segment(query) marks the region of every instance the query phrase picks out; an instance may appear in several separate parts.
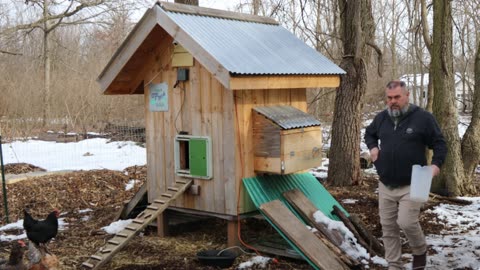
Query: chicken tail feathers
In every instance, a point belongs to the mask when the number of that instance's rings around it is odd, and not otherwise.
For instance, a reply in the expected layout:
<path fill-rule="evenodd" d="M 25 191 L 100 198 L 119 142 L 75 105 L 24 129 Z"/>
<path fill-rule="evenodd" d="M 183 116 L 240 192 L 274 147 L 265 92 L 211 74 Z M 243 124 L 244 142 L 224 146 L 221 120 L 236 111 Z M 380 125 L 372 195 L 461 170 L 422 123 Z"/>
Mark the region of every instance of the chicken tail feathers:
<path fill-rule="evenodd" d="M 23 225 L 24 229 L 27 230 L 31 229 L 37 222 L 37 220 L 36 220 L 30 215 L 26 209 L 23 209 L 24 214 L 24 218 Z"/>

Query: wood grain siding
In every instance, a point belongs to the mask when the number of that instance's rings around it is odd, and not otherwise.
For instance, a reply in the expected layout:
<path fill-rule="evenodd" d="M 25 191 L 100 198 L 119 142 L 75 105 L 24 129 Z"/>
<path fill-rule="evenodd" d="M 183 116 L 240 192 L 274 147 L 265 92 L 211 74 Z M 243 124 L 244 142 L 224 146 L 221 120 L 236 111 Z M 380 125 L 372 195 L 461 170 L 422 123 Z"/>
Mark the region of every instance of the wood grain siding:
<path fill-rule="evenodd" d="M 287 174 L 320 166 L 322 161 L 322 136 L 321 129 L 318 125 L 317 127 L 309 127 L 282 131 L 281 138 L 281 158 L 285 164 L 285 168 L 284 173 Z"/>
<path fill-rule="evenodd" d="M 179 83 L 174 89 L 177 68 L 172 68 L 170 63 L 173 47 L 169 41 L 169 46 L 158 59 L 151 64 L 145 75 L 144 81 L 158 83 L 167 82 L 169 87 L 169 110 L 165 112 L 150 112 L 148 106 L 148 85 L 145 86 L 147 147 L 147 156 L 148 168 L 147 172 L 149 201 L 152 201 L 174 183 L 175 179 L 184 179 L 175 175 L 174 153 L 175 135 L 182 131 L 188 132 L 189 135 L 202 136 L 207 136 L 211 137 L 212 147 L 213 177 L 211 180 L 194 179 L 194 184 L 200 186 L 200 196 L 185 194 L 175 201 L 172 206 L 215 213 L 237 215 L 236 192 L 239 181 L 235 180 L 234 144 L 233 92 L 224 88 L 220 82 L 211 75 L 198 61 L 194 61 L 194 66 L 189 69 L 190 77 L 188 81 Z"/>
<path fill-rule="evenodd" d="M 257 112 L 253 112 L 253 129 L 254 155 L 257 157 L 280 157 L 280 134 L 281 128 L 277 125 L 268 119 L 264 116 Z"/>
<path fill-rule="evenodd" d="M 161 43 L 150 58 L 145 58 L 144 62 L 147 66 L 144 72 L 145 92 L 145 105 L 148 103 L 149 82 L 158 83 L 167 82 L 169 87 L 169 110 L 165 112 L 150 112 L 147 104 L 146 107 L 147 157 L 148 194 L 150 202 L 162 193 L 177 179 L 183 179 L 175 175 L 174 153 L 175 135 L 182 131 L 194 136 L 210 136 L 212 144 L 213 179 L 209 180 L 194 179 L 194 184 L 200 186 L 200 195 L 185 194 L 177 199 L 172 206 L 220 214 L 235 215 L 255 210 L 255 206 L 242 188 L 242 178 L 255 176 L 254 167 L 254 142 L 253 133 L 254 125 L 252 108 L 256 106 L 281 105 L 289 105 L 306 112 L 306 89 L 269 89 L 232 91 L 226 88 L 203 66 L 196 60 L 190 70 L 190 77 L 188 81 L 179 83 L 175 89 L 177 68 L 171 68 L 171 56 L 173 52 L 172 37 Z M 240 196 L 240 204 L 237 208 L 237 196 Z"/>
<path fill-rule="evenodd" d="M 260 90 L 251 90 L 229 91 L 234 93 L 235 97 L 235 120 L 236 124 L 235 129 L 235 141 L 236 149 L 235 153 L 236 173 L 236 180 L 240 185 L 242 178 L 255 176 L 254 165 L 254 160 L 253 113 L 252 108 L 256 106 L 283 105 L 289 105 L 305 112 L 307 111 L 306 94 L 306 89 L 262 89 Z M 242 186 L 239 213 L 245 213 L 255 210 L 255 207 L 244 191 Z"/>
<path fill-rule="evenodd" d="M 223 163 L 219 162 L 218 166 L 223 166 L 223 171 L 222 180 L 224 187 L 223 189 L 225 198 L 224 202 L 226 209 L 226 213 L 237 215 L 237 191 L 240 190 L 241 179 L 237 178 L 237 172 L 242 168 L 237 165 L 236 147 L 238 134 L 236 131 L 235 118 L 235 105 L 234 92 L 224 88 L 220 84 L 219 86 L 222 90 L 222 107 L 223 126 L 222 131 L 223 135 L 222 139 L 223 155 Z M 215 167 L 218 164 L 214 164 Z M 216 195 L 220 197 L 218 193 Z"/>
<path fill-rule="evenodd" d="M 149 57 L 143 58 L 144 64 L 142 68 L 143 79 L 145 83 L 144 89 L 145 97 L 147 152 L 147 162 L 148 196 L 150 202 L 164 192 L 168 186 L 173 184 L 175 179 L 174 170 L 170 169 L 174 166 L 173 145 L 172 137 L 175 133 L 175 127 L 172 125 L 174 116 L 173 107 L 176 103 L 172 89 L 176 76 L 175 71 L 170 69 L 170 57 L 173 52 L 172 38 L 167 35 L 164 39 Z M 169 112 L 149 112 L 149 83 L 161 83 L 166 82 L 169 86 Z"/>
<path fill-rule="evenodd" d="M 209 72 L 199 64 L 195 66 L 198 68 L 198 76 L 199 91 L 200 95 L 198 101 L 201 105 L 201 112 L 199 113 L 200 119 L 200 129 L 199 133 L 203 136 L 210 136 L 213 140 L 212 116 L 213 118 L 212 103 L 212 96 L 211 77 Z M 209 183 L 209 181 L 201 180 L 203 181 L 198 181 L 201 185 L 204 194 L 201 198 L 200 207 L 203 209 L 207 209 L 207 205 L 215 210 L 215 183 L 213 182 Z M 221 181 L 221 177 L 214 180 L 217 181 Z M 214 163 L 218 164 L 220 159 L 218 159 Z M 215 138 L 215 141 L 218 142 L 220 138 Z M 203 207 L 201 204 L 206 204 Z M 216 155 L 217 158 L 220 156 Z"/>
<path fill-rule="evenodd" d="M 219 81 L 210 77 L 211 99 L 211 124 L 210 122 L 212 140 L 215 140 L 212 146 L 212 155 L 218 160 L 213 165 L 213 172 L 214 176 L 218 176 L 213 183 L 214 196 L 212 196 L 215 209 L 225 209 L 225 213 L 229 213 L 225 200 L 226 200 L 226 196 L 225 183 L 227 179 L 224 174 L 225 170 L 224 169 L 224 142 L 222 138 L 224 135 L 224 130 L 223 115 L 225 114 L 223 104 L 223 98 L 226 90 L 222 86 Z M 234 173 L 230 174 L 230 178 L 234 181 Z M 227 197 L 231 197 L 230 193 Z M 230 212 L 234 213 L 235 211 Z"/>

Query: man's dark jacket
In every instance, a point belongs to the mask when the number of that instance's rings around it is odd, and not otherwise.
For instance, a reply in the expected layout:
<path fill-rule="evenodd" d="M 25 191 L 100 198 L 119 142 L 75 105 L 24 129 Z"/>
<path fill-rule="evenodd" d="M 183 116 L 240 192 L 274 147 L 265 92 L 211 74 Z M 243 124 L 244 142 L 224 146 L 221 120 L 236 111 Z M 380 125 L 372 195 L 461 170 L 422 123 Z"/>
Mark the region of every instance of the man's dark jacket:
<path fill-rule="evenodd" d="M 412 169 L 412 165 L 418 164 L 423 166 L 427 164 L 426 157 L 426 147 L 433 149 L 433 157 L 431 163 L 436 165 L 440 168 L 444 161 L 447 153 L 447 149 L 445 141 L 438 124 L 432 114 L 412 104 L 411 103 L 407 114 L 400 119 L 396 127 L 387 110 L 383 111 L 376 116 L 371 124 L 366 128 L 365 137 L 365 142 L 369 149 L 376 147 L 380 149 L 378 157 L 374 163 L 382 183 L 389 187 L 397 187 L 410 185 Z"/>

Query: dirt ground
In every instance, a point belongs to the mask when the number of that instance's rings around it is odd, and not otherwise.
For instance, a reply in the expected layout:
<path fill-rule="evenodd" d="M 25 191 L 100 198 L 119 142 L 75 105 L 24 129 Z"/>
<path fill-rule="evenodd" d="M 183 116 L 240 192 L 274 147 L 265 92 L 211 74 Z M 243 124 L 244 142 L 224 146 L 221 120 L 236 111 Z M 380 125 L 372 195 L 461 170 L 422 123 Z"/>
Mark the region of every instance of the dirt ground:
<path fill-rule="evenodd" d="M 49 250 L 59 258 L 63 269 L 81 269 L 80 265 L 110 238 L 101 228 L 113 222 L 124 201 L 132 197 L 147 177 L 145 167 L 133 166 L 122 172 L 105 170 L 81 171 L 56 175 L 48 175 L 7 185 L 8 202 L 10 223 L 23 218 L 22 209 L 27 206 L 34 217 L 44 218 L 54 207 L 60 209 L 64 220 L 68 224 L 65 230 L 59 232 L 56 238 L 49 245 Z M 156 236 L 155 228 L 149 228 L 131 241 L 103 269 L 131 270 L 166 269 L 219 269 L 204 265 L 196 258 L 197 251 L 214 249 L 219 250 L 226 248 L 227 232 L 226 221 L 215 218 L 206 218 L 183 223 L 172 224 L 169 228 L 170 236 L 163 238 Z M 340 203 L 344 199 L 354 199 L 359 200 L 354 204 L 343 204 L 348 212 L 358 215 L 376 237 L 380 237 L 381 231 L 377 210 L 377 196 L 375 192 L 378 180 L 373 176 L 366 176 L 361 186 L 337 188 L 325 186 Z M 274 229 L 263 219 L 257 217 L 240 220 L 242 238 L 247 242 L 267 236 L 276 236 Z M 304 261 L 277 257 L 277 261 L 269 263 L 265 269 L 313 269 Z M 437 217 L 422 213 L 421 218 L 422 226 L 426 234 L 439 234 L 443 226 L 426 222 Z M 6 172 L 16 174 L 42 169 L 26 164 L 6 165 Z M 0 242 L 0 258 L 7 258 L 10 247 L 10 242 Z M 253 255 L 244 253 L 236 259 L 231 269 L 236 269 L 240 263 L 248 261 Z M 133 178 L 141 181 L 132 189 L 125 192 L 125 185 Z M 425 206 L 426 210 L 436 205 L 439 201 L 431 201 Z M 22 230 L 1 232 L 9 234 L 21 234 Z M 370 264 L 369 269 L 385 269 L 378 265 Z M 2 221 L 1 225 L 6 225 L 4 211 L 0 215 Z M 86 213 L 79 213 L 79 210 L 92 209 Z M 261 254 L 273 258 L 273 255 Z M 177 220 L 182 220 L 181 216 Z"/>

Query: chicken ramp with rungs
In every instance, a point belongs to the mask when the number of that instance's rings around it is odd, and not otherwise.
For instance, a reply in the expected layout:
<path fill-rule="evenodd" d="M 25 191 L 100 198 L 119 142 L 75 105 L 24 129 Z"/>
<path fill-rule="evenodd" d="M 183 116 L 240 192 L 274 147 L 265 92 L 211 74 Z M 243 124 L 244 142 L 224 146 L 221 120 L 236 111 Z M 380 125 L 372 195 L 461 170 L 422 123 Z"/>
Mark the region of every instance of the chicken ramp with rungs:
<path fill-rule="evenodd" d="M 121 231 L 115 234 L 114 237 L 107 241 L 107 244 L 99 249 L 95 254 L 90 256 L 87 261 L 83 262 L 82 265 L 83 269 L 91 269 L 95 270 L 98 269 L 106 263 L 118 252 L 135 236 L 152 222 L 163 212 L 168 208 L 169 204 L 186 191 L 192 183 L 192 180 L 177 180 L 174 186 L 168 187 L 166 192 L 161 194 L 159 198 L 155 199 L 149 206 L 134 219 L 131 224 Z"/>

